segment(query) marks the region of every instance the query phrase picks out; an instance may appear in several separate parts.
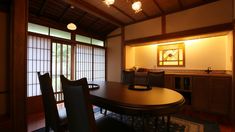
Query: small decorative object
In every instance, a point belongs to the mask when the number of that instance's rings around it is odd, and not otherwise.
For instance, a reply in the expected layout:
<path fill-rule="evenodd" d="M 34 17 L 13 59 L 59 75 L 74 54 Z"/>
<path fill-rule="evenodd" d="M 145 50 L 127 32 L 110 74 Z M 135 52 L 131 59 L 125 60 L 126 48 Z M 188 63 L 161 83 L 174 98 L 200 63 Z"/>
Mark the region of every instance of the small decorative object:
<path fill-rule="evenodd" d="M 141 91 L 146 90 L 151 90 L 152 88 L 150 86 L 146 85 L 129 85 L 128 89 L 133 90 L 137 90 Z"/>
<path fill-rule="evenodd" d="M 99 88 L 100 86 L 97 84 L 88 84 L 89 91 L 90 90 L 94 90 Z"/>
<path fill-rule="evenodd" d="M 207 72 L 209 74 L 211 71 L 212 73 L 212 68 L 210 67 L 208 67 L 207 70 L 204 71 Z"/>

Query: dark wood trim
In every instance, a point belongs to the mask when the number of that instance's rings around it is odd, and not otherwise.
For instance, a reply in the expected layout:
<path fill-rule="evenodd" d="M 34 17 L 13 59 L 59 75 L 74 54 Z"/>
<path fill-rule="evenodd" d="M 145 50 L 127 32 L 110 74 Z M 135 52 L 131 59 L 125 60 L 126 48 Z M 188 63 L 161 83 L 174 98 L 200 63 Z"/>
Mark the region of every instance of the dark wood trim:
<path fill-rule="evenodd" d="M 9 93 L 9 91 L 0 91 L 0 94 L 5 94 Z"/>
<path fill-rule="evenodd" d="M 25 132 L 27 131 L 26 114 L 26 84 L 27 84 L 26 80 L 27 64 L 26 60 L 27 56 L 27 33 L 26 29 L 27 29 L 28 7 L 28 1 L 26 0 L 16 0 L 12 2 L 11 19 L 11 24 L 10 55 L 9 53 L 10 61 L 10 70 L 9 76 L 10 84 L 10 114 L 12 122 L 12 131 L 17 132 L 15 131 Z"/>
<path fill-rule="evenodd" d="M 126 16 L 134 22 L 136 21 L 133 17 L 128 14 L 116 6 L 114 5 L 110 6 L 114 8 L 117 10 L 121 13 Z"/>
<path fill-rule="evenodd" d="M 162 34 L 165 34 L 166 32 L 166 16 L 164 14 L 161 18 L 162 23 L 161 21 L 162 30 Z"/>
<path fill-rule="evenodd" d="M 124 25 L 124 23 L 116 18 L 112 16 L 111 15 L 106 13 L 98 8 L 92 5 L 85 1 L 79 0 L 62 0 L 65 1 L 67 3 L 68 3 L 76 7 L 89 13 L 101 18 L 102 19 L 103 19 L 115 25 L 120 26 Z"/>
<path fill-rule="evenodd" d="M 196 35 L 200 35 L 205 34 L 218 32 L 227 31 L 231 31 L 233 30 L 233 26 L 232 23 L 227 23 L 225 24 L 215 25 L 213 26 L 200 28 L 189 30 L 177 32 L 164 34 L 160 35 L 153 36 L 142 38 L 134 39 L 125 41 L 125 44 L 128 45 L 136 44 L 141 43 L 153 42 L 160 41 L 164 40 L 173 39 L 179 38 L 192 36 Z"/>
<path fill-rule="evenodd" d="M 69 10 L 71 7 L 70 5 L 66 7 L 62 13 L 59 18 L 59 21 L 63 21 L 62 20 L 65 15 Z"/>
<path fill-rule="evenodd" d="M 160 5 L 157 0 L 153 0 L 153 1 L 158 8 L 161 12 L 161 14 L 165 14 L 165 12 Z"/>
<path fill-rule="evenodd" d="M 119 34 L 118 34 L 107 36 L 107 39 L 115 37 L 120 36 L 123 34 L 121 33 Z"/>
<path fill-rule="evenodd" d="M 44 0 L 39 12 L 39 16 L 41 16 L 43 13 L 45 9 L 46 3 L 47 5 L 48 0 Z"/>

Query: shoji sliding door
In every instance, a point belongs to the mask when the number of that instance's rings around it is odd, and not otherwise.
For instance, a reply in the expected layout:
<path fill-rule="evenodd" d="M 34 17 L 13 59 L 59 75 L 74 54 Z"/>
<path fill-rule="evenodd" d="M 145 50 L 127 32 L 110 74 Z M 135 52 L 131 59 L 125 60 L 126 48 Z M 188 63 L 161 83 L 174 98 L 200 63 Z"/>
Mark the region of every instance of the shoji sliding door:
<path fill-rule="evenodd" d="M 62 90 L 60 80 L 60 75 L 64 75 L 69 79 L 71 79 L 71 45 L 66 44 L 59 42 L 52 42 L 52 83 L 56 99 L 59 101 L 63 100 Z"/>
<path fill-rule="evenodd" d="M 51 40 L 45 37 L 41 37 L 32 35 L 28 35 L 27 56 L 27 95 L 28 97 L 41 95 L 40 87 L 38 79 L 37 72 L 45 73 L 48 72 L 50 73 L 51 69 Z"/>
<path fill-rule="evenodd" d="M 75 79 L 79 79 L 85 77 L 86 77 L 88 81 L 105 81 L 105 49 L 90 45 L 86 45 L 78 44 L 77 45 L 75 49 Z"/>

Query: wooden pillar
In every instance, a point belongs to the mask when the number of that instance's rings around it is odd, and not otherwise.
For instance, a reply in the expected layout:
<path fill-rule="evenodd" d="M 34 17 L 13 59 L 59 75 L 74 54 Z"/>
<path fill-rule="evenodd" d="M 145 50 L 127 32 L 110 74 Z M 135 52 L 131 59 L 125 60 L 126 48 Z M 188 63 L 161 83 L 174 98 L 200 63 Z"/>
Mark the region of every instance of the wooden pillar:
<path fill-rule="evenodd" d="M 125 29 L 122 25 L 121 30 L 121 60 L 122 58 L 121 63 L 121 70 L 124 70 L 126 66 L 125 67 L 126 63 L 125 65 L 126 57 L 125 42 Z"/>
<path fill-rule="evenodd" d="M 12 0 L 11 11 L 11 29 L 10 50 L 10 69 L 9 73 L 10 87 L 10 113 L 12 124 L 12 131 L 24 132 L 27 131 L 26 118 L 26 69 L 27 67 L 26 62 L 27 48 L 26 50 L 27 42 L 27 17 L 28 11 L 27 0 Z"/>
<path fill-rule="evenodd" d="M 230 116 L 233 121 L 235 122 L 235 13 L 234 15 L 235 9 L 234 4 L 235 4 L 234 0 L 232 1 L 233 15 L 233 47 L 232 54 L 233 52 L 232 56 L 233 55 L 232 59 L 233 57 L 232 62 L 232 95 L 231 104 L 232 102 L 231 107 L 232 107 L 231 116 Z"/>

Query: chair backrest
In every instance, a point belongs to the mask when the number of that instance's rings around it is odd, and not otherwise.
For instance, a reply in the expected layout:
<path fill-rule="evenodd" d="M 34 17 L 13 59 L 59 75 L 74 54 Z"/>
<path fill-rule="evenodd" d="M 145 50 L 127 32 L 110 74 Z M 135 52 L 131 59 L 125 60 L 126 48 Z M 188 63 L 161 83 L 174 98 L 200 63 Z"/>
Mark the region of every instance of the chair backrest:
<path fill-rule="evenodd" d="M 46 125 L 51 126 L 49 127 L 55 131 L 59 128 L 60 120 L 59 121 L 59 116 L 57 108 L 57 106 L 53 90 L 52 85 L 52 81 L 50 75 L 49 77 L 49 73 L 45 73 L 44 75 L 41 75 L 39 71 L 38 74 L 38 75 L 40 86 L 41 91 L 42 95 L 44 110 L 45 115 Z"/>
<path fill-rule="evenodd" d="M 92 108 L 92 106 L 89 100 L 89 93 L 88 86 L 86 78 L 83 78 L 79 80 L 73 81 L 71 81 L 66 78 L 62 75 L 59 77 L 61 77 L 62 87 L 64 95 L 64 101 L 66 109 L 67 114 L 69 131 L 72 132 L 96 132 L 95 120 Z"/>
<path fill-rule="evenodd" d="M 161 72 L 148 72 L 147 78 L 147 82 L 148 86 L 164 87 L 165 83 L 164 84 L 165 79 L 164 78 L 165 72 L 163 71 Z"/>
<path fill-rule="evenodd" d="M 131 71 L 123 70 L 122 78 L 122 82 L 125 84 L 133 85 L 135 80 L 135 71 Z"/>

